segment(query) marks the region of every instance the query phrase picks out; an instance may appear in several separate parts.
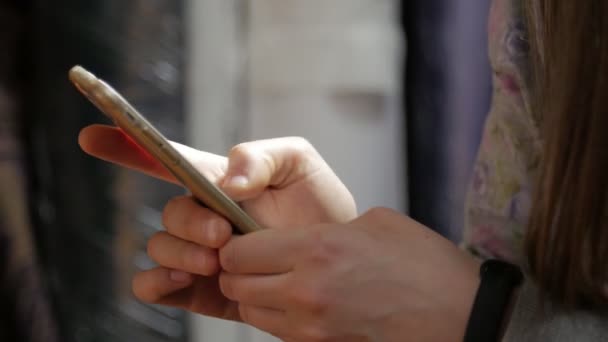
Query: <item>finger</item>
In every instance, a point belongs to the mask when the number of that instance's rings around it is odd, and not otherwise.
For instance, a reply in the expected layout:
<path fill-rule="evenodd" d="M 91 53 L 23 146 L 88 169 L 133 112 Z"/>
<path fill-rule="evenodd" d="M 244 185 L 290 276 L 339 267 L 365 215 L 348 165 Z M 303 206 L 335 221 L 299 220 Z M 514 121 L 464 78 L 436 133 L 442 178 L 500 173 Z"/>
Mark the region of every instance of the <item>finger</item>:
<path fill-rule="evenodd" d="M 224 272 L 220 274 L 219 281 L 220 288 L 225 297 L 242 304 L 262 307 L 279 310 L 283 310 L 287 307 L 286 300 L 282 295 L 286 292 L 287 274 L 273 275 L 239 275 Z"/>
<path fill-rule="evenodd" d="M 308 241 L 310 230 L 300 229 L 269 229 L 233 238 L 227 245 L 220 249 L 220 263 L 223 269 L 229 273 L 244 274 L 272 274 L 287 273 L 292 269 L 295 262 Z"/>
<path fill-rule="evenodd" d="M 158 267 L 153 269 L 137 273 L 134 277 L 132 283 L 132 289 L 135 296 L 140 300 L 149 303 L 158 303 L 165 297 L 175 292 L 183 289 L 193 284 L 193 276 L 182 271 L 173 270 L 163 267 Z"/>
<path fill-rule="evenodd" d="M 315 149 L 303 138 L 289 137 L 244 143 L 236 146 L 230 151 L 228 161 L 228 169 L 225 180 L 222 185 L 224 190 L 237 201 L 242 201 L 257 197 L 268 187 L 281 188 L 285 187 L 307 177 L 323 167 L 327 166 Z"/>
<path fill-rule="evenodd" d="M 202 206 L 193 197 L 185 196 L 175 198 L 168 202 L 163 211 L 163 224 L 167 229 L 170 234 L 187 241 L 193 242 L 199 245 L 217 249 L 225 245 L 232 235 L 232 228 L 229 222 L 221 216 Z"/>
<path fill-rule="evenodd" d="M 80 133 L 79 138 L 79 143 L 82 149 L 87 153 L 100 159 L 142 172 L 151 176 L 167 181 L 180 184 L 170 172 L 159 162 L 120 129 L 115 127 L 102 125 L 93 125 L 83 129 Z M 227 165 L 227 158 L 196 150 L 177 143 L 171 144 L 203 174 L 213 182 L 218 182 L 223 178 Z"/>
<path fill-rule="evenodd" d="M 272 309 L 241 304 L 239 307 L 239 312 L 242 320 L 246 323 L 270 334 L 280 338 L 285 338 L 288 331 L 286 324 L 286 315 L 284 312 Z"/>
<path fill-rule="evenodd" d="M 219 265 L 217 253 L 215 250 L 180 239 L 165 232 L 161 232 L 154 235 L 148 243 L 148 253 L 150 258 L 162 266 L 173 269 L 182 270 L 193 274 L 209 276 L 216 274 L 219 270 Z"/>

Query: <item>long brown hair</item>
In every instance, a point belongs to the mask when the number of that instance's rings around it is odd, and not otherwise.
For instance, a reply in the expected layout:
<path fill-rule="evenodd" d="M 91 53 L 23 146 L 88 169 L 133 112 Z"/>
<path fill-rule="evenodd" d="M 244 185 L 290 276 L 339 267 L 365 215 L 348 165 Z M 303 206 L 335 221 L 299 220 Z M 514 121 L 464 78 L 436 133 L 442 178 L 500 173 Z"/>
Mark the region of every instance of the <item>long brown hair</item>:
<path fill-rule="evenodd" d="M 608 1 L 604 0 L 525 0 L 532 49 L 533 89 L 533 110 L 541 119 L 544 150 L 541 174 L 536 191 L 535 202 L 527 235 L 526 247 L 531 271 L 542 291 L 562 306 L 570 309 L 583 307 L 606 308 L 608 304 Z"/>

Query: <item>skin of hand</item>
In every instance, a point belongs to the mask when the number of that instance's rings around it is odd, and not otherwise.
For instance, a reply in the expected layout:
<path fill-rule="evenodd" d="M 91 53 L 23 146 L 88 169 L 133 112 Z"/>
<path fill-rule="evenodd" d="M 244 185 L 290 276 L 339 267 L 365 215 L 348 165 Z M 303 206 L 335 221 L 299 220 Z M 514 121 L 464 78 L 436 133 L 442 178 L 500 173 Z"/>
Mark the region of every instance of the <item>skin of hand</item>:
<path fill-rule="evenodd" d="M 242 206 L 264 228 L 302 227 L 322 223 L 345 223 L 355 218 L 357 213 L 355 203 L 351 194 L 317 152 L 308 142 L 300 138 L 282 138 L 241 144 L 231 149 L 228 158 L 196 150 L 176 143 L 172 143 L 196 168 Z M 192 198 L 184 196 L 171 200 L 163 211 L 163 223 L 167 230 L 152 237 L 148 243 L 148 254 L 160 267 L 138 273 L 133 280 L 133 293 L 142 301 L 176 307 L 210 316 L 240 321 L 238 305 L 224 296 L 219 289 L 218 274 L 220 268 L 217 250 L 228 242 L 232 236 L 231 226 L 225 219 L 196 203 Z M 83 128 L 79 136 L 79 144 L 84 151 L 98 158 L 124 166 L 173 183 L 178 183 L 166 169 L 118 128 L 98 125 Z"/>
<path fill-rule="evenodd" d="M 174 198 L 165 208 L 163 220 L 168 230 L 153 237 L 149 243 L 149 255 L 162 266 L 138 274 L 133 281 L 134 294 L 144 301 L 177 307 L 201 314 L 244 322 L 288 341 L 456 341 L 462 340 L 479 280 L 479 263 L 448 241 L 411 219 L 387 209 L 375 209 L 358 218 L 352 196 L 309 144 L 299 138 L 286 138 L 239 145 L 232 150 L 229 159 L 174 145 L 209 178 L 218 183 L 232 197 L 239 201 L 254 218 L 270 229 L 234 238 L 227 222 L 187 197 Z M 94 156 L 170 181 L 175 181 L 166 170 L 120 131 L 111 127 L 95 126 L 83 130 L 79 139 L 83 149 Z"/>
<path fill-rule="evenodd" d="M 303 229 L 284 229 L 268 230 L 234 238 L 220 250 L 220 260 L 223 271 L 220 276 L 220 289 L 224 295 L 239 304 L 240 317 L 245 322 L 287 341 L 462 341 L 479 282 L 479 262 L 474 259 L 440 236 L 409 218 L 388 209 L 374 209 L 349 223 L 317 225 Z"/>

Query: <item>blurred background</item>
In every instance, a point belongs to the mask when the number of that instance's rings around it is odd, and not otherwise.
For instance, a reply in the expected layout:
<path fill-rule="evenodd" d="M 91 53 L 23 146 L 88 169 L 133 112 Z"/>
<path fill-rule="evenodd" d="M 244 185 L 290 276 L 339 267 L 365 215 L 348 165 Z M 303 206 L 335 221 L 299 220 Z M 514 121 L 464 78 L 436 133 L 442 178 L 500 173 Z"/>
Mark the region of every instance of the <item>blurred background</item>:
<path fill-rule="evenodd" d="M 478 0 L 91 0 L 0 0 L 0 318 L 0 341 L 230 341 L 241 342 L 274 340 L 259 331 L 217 320 L 194 317 L 173 309 L 139 303 L 130 293 L 130 276 L 136 271 L 154 266 L 144 252 L 147 239 L 161 228 L 160 213 L 167 200 L 184 190 L 85 156 L 76 144 L 82 126 L 108 121 L 67 82 L 67 70 L 80 63 L 114 85 L 169 138 L 222 155 L 237 142 L 296 134 L 311 141 L 352 191 L 362 212 L 374 206 L 386 206 L 407 213 L 456 242 L 462 231 L 464 198 L 491 93 L 486 41 L 486 24 L 489 2 Z"/>

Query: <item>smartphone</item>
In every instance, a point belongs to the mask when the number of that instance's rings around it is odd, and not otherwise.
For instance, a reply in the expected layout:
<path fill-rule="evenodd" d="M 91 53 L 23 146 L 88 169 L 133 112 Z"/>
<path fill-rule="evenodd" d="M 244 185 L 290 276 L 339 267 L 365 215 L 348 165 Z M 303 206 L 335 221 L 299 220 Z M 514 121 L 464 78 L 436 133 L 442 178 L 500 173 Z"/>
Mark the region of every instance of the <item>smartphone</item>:
<path fill-rule="evenodd" d="M 220 214 L 230 221 L 235 229 L 244 234 L 262 229 L 242 208 L 202 174 L 172 146 L 166 138 L 114 89 L 105 82 L 80 66 L 75 66 L 69 72 L 69 78 L 83 95 L 87 97 L 99 110 L 109 117 L 112 121 L 169 170 L 179 182 L 191 192 L 195 198 L 211 209 Z"/>

